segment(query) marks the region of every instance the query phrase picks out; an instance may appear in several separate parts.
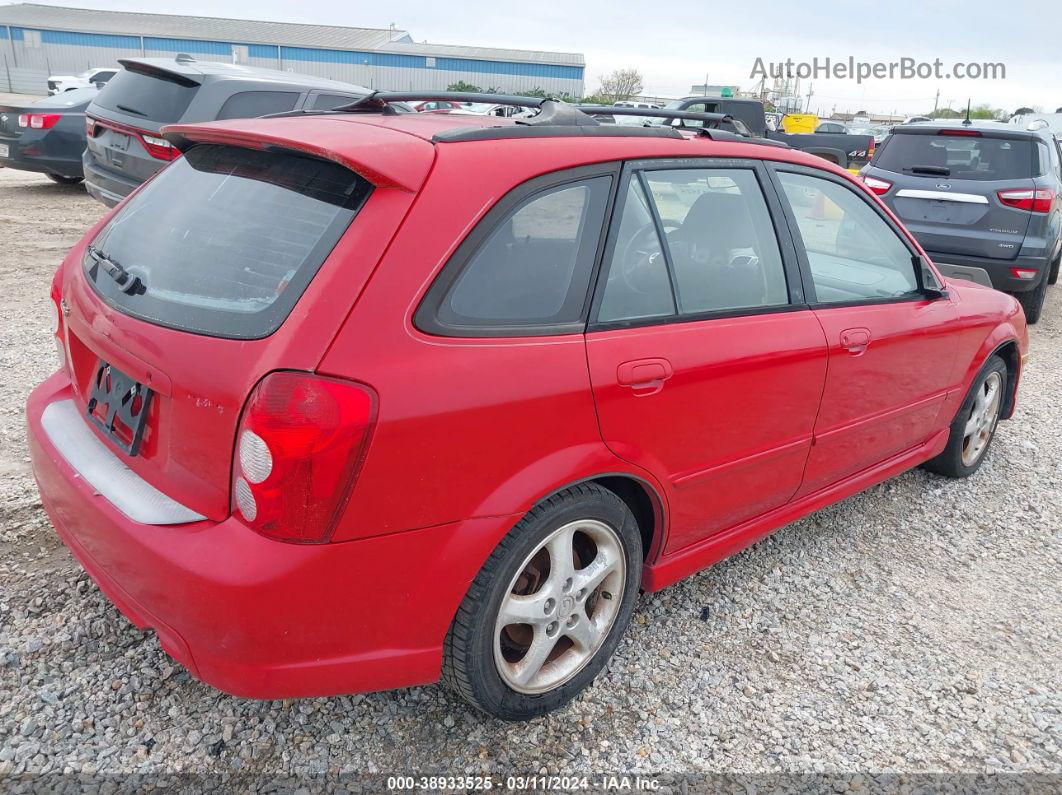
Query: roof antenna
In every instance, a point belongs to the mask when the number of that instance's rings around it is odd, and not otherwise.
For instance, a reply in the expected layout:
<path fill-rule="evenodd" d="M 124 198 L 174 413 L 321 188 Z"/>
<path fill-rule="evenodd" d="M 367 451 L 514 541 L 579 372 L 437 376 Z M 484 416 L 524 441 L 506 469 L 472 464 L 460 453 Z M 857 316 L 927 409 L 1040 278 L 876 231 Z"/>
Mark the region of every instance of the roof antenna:
<path fill-rule="evenodd" d="M 970 116 L 970 109 L 971 101 L 968 97 L 968 103 L 967 107 L 965 120 L 962 122 L 963 126 L 971 126 L 972 122 Z"/>

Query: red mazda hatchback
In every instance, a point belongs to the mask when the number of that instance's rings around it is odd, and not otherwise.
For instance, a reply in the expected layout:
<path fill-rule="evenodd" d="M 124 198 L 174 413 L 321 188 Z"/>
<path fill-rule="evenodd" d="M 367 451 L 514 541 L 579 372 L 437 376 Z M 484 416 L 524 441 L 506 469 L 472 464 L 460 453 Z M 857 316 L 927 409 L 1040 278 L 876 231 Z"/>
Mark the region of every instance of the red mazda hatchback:
<path fill-rule="evenodd" d="M 1011 416 L 1028 339 L 1016 300 L 978 285 L 945 281 L 885 205 L 840 169 L 813 156 L 710 129 L 720 118 L 686 113 L 701 129 L 599 125 L 589 116 L 548 99 L 531 119 L 391 113 L 386 102 L 443 96 L 373 95 L 344 112 L 169 127 L 165 135 L 184 154 L 107 216 L 67 256 L 52 285 L 61 368 L 33 392 L 27 408 L 33 464 L 45 508 L 65 542 L 118 607 L 197 677 L 231 694 L 259 698 L 323 696 L 445 681 L 480 710 L 518 720 L 553 710 L 587 687 L 620 642 L 640 589 L 656 591 L 732 554 L 785 524 L 919 464 L 950 477 L 971 475 L 983 461 L 999 419 Z"/>

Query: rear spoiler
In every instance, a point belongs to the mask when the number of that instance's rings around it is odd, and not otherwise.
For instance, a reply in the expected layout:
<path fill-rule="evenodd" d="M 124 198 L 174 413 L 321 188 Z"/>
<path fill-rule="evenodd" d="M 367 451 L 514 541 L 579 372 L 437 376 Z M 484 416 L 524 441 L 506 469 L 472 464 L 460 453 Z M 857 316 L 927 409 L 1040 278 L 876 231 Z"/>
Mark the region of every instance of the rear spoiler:
<path fill-rule="evenodd" d="M 197 124 L 175 124 L 163 126 L 160 134 L 181 152 L 199 143 L 210 143 L 254 149 L 287 151 L 338 163 L 379 188 L 394 188 L 414 193 L 420 190 L 435 156 L 435 147 L 423 139 L 378 126 L 330 120 L 313 126 L 313 142 L 305 140 L 301 133 L 307 129 L 299 118 L 278 124 L 276 120 L 250 118 Z M 356 136 L 357 146 L 352 146 L 352 139 Z"/>
<path fill-rule="evenodd" d="M 166 80 L 187 87 L 201 86 L 201 82 L 185 74 L 162 67 L 155 64 L 150 64 L 134 59 L 118 59 L 119 64 L 129 71 L 147 75 L 159 79 Z"/>

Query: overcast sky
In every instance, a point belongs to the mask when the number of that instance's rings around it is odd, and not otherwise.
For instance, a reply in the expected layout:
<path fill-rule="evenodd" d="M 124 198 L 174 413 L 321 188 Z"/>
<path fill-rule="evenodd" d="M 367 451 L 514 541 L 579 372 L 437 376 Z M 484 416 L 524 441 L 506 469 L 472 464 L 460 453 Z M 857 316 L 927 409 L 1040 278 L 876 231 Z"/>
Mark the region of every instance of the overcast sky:
<path fill-rule="evenodd" d="M 860 85 L 848 80 L 813 79 L 811 106 L 826 115 L 832 109 L 911 113 L 931 110 L 939 88 L 942 106 L 963 107 L 968 99 L 1012 111 L 1023 105 L 1040 106 L 1048 112 L 1062 105 L 1062 4 L 1047 0 L 795 0 L 783 3 L 626 0 L 446 0 L 389 0 L 382 2 L 251 0 L 183 0 L 178 7 L 155 6 L 159 11 L 268 20 L 386 28 L 391 23 L 408 31 L 416 41 L 575 52 L 586 55 L 586 89 L 593 92 L 601 75 L 619 67 L 636 67 L 644 75 L 646 95 L 681 96 L 702 82 L 750 87 L 757 81 L 749 76 L 756 59 L 779 62 L 831 58 L 889 62 L 906 56 L 923 62 L 940 58 L 949 72 L 954 62 L 1002 62 L 1006 67 L 1006 80 L 871 80 Z M 70 0 L 50 4 L 135 11 L 145 8 L 143 0 Z"/>

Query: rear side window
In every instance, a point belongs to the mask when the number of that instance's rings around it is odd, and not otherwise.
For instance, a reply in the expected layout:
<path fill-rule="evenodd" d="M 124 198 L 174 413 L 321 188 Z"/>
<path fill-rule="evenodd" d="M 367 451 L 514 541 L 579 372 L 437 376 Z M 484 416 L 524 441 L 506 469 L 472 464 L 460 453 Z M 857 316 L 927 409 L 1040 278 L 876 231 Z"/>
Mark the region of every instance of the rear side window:
<path fill-rule="evenodd" d="M 417 317 L 418 325 L 426 331 L 454 336 L 499 336 L 509 333 L 548 333 L 568 330 L 563 326 L 580 323 L 586 302 L 589 282 L 602 230 L 612 177 L 604 176 L 559 185 L 531 195 L 502 217 L 459 270 L 443 276 L 431 290 Z M 571 330 L 582 331 L 582 324 Z"/>
<path fill-rule="evenodd" d="M 191 103 L 199 85 L 189 85 L 175 79 L 127 70 L 122 70 L 113 77 L 99 93 L 94 102 L 100 107 L 123 114 L 136 116 L 162 124 L 177 122 Z"/>
<path fill-rule="evenodd" d="M 787 305 L 789 298 L 783 262 L 769 212 L 755 173 L 747 169 L 700 169 L 643 171 L 641 178 L 649 195 L 632 180 L 624 208 L 598 312 L 598 322 L 631 321 L 677 313 L 686 317 L 713 312 L 760 309 Z M 661 242 L 654 214 L 666 235 Z"/>
<path fill-rule="evenodd" d="M 256 91 L 235 93 L 224 102 L 217 116 L 218 120 L 242 118 L 251 118 L 269 114 L 289 111 L 293 109 L 300 96 L 300 92 Z"/>
<path fill-rule="evenodd" d="M 1039 154 L 1034 140 L 964 135 L 899 133 L 894 132 L 873 163 L 877 167 L 897 173 L 931 177 L 936 176 L 958 179 L 987 181 L 1031 178 L 1039 172 Z"/>
<path fill-rule="evenodd" d="M 124 205 L 93 241 L 92 247 L 108 259 L 103 262 L 89 254 L 84 261 L 88 278 L 105 301 L 128 314 L 159 325 L 219 337 L 247 339 L 265 337 L 279 327 L 371 192 L 371 184 L 338 164 L 298 155 L 201 144 L 187 151 Z M 127 294 L 108 273 L 108 263 L 116 263 L 142 283 Z"/>

